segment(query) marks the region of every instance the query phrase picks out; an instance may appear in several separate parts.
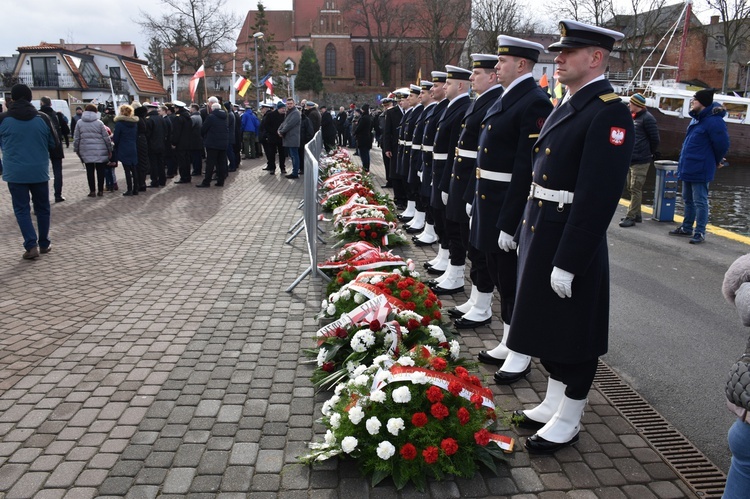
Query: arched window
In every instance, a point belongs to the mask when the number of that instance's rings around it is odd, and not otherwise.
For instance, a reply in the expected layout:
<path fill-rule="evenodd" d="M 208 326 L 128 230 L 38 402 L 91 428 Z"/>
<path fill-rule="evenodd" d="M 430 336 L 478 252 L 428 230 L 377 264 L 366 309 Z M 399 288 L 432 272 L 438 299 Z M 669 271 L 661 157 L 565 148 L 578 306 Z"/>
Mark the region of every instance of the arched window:
<path fill-rule="evenodd" d="M 416 55 L 414 49 L 408 49 L 405 56 L 404 61 L 404 78 L 407 80 L 415 80 L 417 76 L 416 59 Z"/>
<path fill-rule="evenodd" d="M 365 50 L 360 46 L 355 49 L 354 56 L 354 71 L 355 79 L 359 80 L 363 80 L 366 78 L 365 63 Z"/>
<path fill-rule="evenodd" d="M 336 76 L 336 49 L 333 44 L 329 43 L 326 47 L 325 52 L 325 76 Z"/>

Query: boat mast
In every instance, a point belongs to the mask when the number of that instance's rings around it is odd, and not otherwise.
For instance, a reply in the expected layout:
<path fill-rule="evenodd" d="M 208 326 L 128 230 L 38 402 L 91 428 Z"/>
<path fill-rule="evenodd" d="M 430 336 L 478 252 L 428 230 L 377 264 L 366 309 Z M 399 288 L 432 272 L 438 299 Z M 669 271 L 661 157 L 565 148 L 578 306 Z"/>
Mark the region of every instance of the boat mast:
<path fill-rule="evenodd" d="M 691 12 L 692 0 L 686 0 L 686 14 L 684 22 L 683 31 L 679 54 L 677 71 L 676 76 L 676 82 L 680 83 L 683 63 L 683 59 L 684 53 L 686 47 L 689 28 L 691 17 Z"/>

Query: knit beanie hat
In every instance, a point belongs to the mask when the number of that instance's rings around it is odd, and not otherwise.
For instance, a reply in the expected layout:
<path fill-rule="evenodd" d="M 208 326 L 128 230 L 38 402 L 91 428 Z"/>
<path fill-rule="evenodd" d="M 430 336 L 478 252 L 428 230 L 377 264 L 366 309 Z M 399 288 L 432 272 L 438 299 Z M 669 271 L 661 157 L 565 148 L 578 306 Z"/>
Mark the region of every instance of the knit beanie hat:
<path fill-rule="evenodd" d="M 630 103 L 636 106 L 641 108 L 645 108 L 646 106 L 646 100 L 644 96 L 640 93 L 636 93 L 632 95 L 630 99 Z"/>
<path fill-rule="evenodd" d="M 14 85 L 11 89 L 11 100 L 16 101 L 22 99 L 29 101 L 33 100 L 32 99 L 32 93 L 30 89 L 27 85 L 20 83 Z"/>
<path fill-rule="evenodd" d="M 700 102 L 705 108 L 712 104 L 713 101 L 714 89 L 703 89 L 695 93 L 694 98 Z"/>
<path fill-rule="evenodd" d="M 285 104 L 282 102 L 278 102 L 276 106 L 277 109 L 280 109 L 285 107 Z"/>

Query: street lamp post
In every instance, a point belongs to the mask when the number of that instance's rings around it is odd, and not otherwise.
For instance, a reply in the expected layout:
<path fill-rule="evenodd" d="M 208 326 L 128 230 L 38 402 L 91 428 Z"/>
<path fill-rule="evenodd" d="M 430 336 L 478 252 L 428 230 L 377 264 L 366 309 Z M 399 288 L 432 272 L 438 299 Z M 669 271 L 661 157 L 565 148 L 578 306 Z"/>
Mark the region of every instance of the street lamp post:
<path fill-rule="evenodd" d="M 260 104 L 259 91 L 260 91 L 259 86 L 259 79 L 258 68 L 259 64 L 258 59 L 258 40 L 264 38 L 264 33 L 260 32 L 257 32 L 253 34 L 255 49 L 255 60 L 254 62 L 255 70 L 256 102 L 256 106 Z"/>
<path fill-rule="evenodd" d="M 231 93 L 230 100 L 234 105 L 235 101 L 235 85 L 234 85 L 236 78 L 236 52 L 233 52 L 232 69 L 230 85 L 230 91 Z"/>

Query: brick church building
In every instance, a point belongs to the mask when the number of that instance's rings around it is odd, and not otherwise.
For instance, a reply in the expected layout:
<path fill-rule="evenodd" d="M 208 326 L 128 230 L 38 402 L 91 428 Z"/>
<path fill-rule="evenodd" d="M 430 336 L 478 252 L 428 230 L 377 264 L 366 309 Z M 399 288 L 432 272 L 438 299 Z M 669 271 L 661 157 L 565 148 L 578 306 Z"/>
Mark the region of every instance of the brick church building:
<path fill-rule="evenodd" d="M 291 76 L 296 73 L 302 50 L 310 46 L 316 53 L 323 77 L 324 92 L 328 94 L 386 94 L 394 88 L 415 82 L 420 71 L 423 78 L 429 78 L 430 71 L 444 68 L 434 68 L 424 35 L 415 27 L 397 35 L 400 45 L 391 68 L 390 88 L 386 88 L 378 67 L 371 52 L 370 41 L 365 28 L 352 21 L 351 13 L 345 10 L 345 0 L 293 0 L 292 11 L 265 11 L 268 27 L 267 31 L 272 35 L 277 52 L 280 74 L 286 69 Z M 256 10 L 249 10 L 237 39 L 237 60 L 249 68 L 254 58 L 255 42 L 252 27 L 256 22 Z M 454 37 L 457 55 L 446 63 L 455 64 L 467 38 L 469 23 L 467 19 L 466 26 L 459 29 Z M 391 4 L 406 4 L 410 0 L 391 0 Z M 264 39 L 258 43 L 268 43 Z"/>

